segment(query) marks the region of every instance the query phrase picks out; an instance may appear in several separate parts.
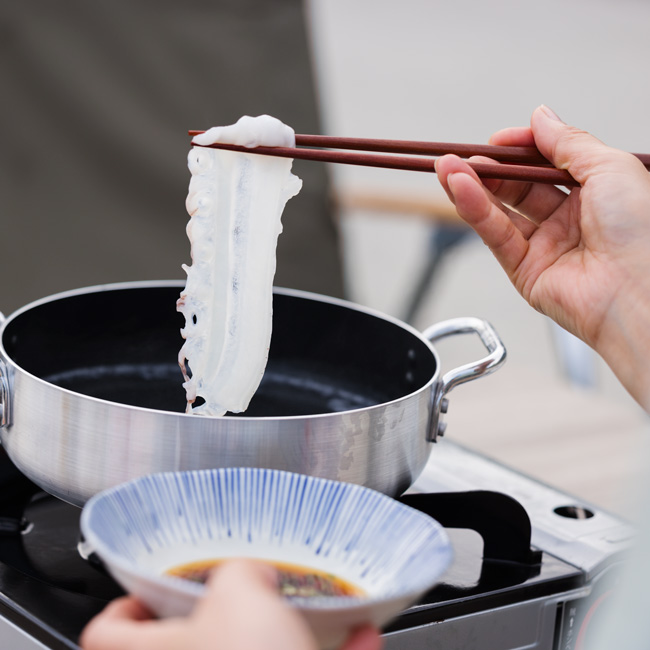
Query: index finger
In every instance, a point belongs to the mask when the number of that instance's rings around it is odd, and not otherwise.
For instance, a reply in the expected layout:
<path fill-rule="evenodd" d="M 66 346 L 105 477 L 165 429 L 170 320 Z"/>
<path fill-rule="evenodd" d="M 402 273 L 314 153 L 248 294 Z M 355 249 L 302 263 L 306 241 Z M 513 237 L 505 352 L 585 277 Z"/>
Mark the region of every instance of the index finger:
<path fill-rule="evenodd" d="M 103 610 L 100 615 L 103 619 L 111 621 L 116 620 L 125 620 L 140 621 L 153 618 L 153 615 L 149 609 L 137 599 L 131 596 L 123 596 L 112 601 Z"/>
<path fill-rule="evenodd" d="M 567 197 L 567 193 L 560 188 L 546 185 L 526 183 L 515 181 L 492 181 L 489 185 L 484 182 L 491 192 L 504 203 L 520 212 L 535 223 L 539 224 L 560 207 Z M 533 133 L 531 127 L 510 127 L 501 130 L 492 135 L 489 141 L 490 144 L 502 146 L 536 146 Z"/>
<path fill-rule="evenodd" d="M 80 646 L 85 650 L 107 650 L 136 648 L 177 647 L 173 645 L 173 637 L 170 633 L 173 624 L 160 625 L 152 616 L 151 612 L 135 598 L 128 596 L 113 601 L 84 628 L 80 640 Z M 167 641 L 169 645 L 163 645 L 163 641 Z"/>
<path fill-rule="evenodd" d="M 493 252 L 508 275 L 513 279 L 516 270 L 528 251 L 528 238 L 535 226 L 516 213 L 506 214 L 498 204 L 493 201 L 472 169 L 463 161 L 453 156 L 444 156 L 437 160 L 436 168 L 444 188 L 449 194 L 456 207 L 458 213 L 477 233 Z"/>

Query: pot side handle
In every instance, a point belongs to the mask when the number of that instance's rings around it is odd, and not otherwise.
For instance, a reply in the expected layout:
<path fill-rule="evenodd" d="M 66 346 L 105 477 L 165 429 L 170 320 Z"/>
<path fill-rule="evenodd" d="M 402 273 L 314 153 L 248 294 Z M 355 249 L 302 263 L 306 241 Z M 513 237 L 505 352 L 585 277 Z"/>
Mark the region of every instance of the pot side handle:
<path fill-rule="evenodd" d="M 1 358 L 0 361 L 0 428 L 4 427 L 9 425 L 11 421 L 10 416 L 10 389 L 7 368 Z M 6 318 L 0 310 L 0 327 L 6 319 Z"/>
<path fill-rule="evenodd" d="M 493 372 L 505 362 L 506 356 L 506 350 L 494 328 L 487 321 L 472 317 L 463 317 L 448 320 L 432 325 L 423 332 L 423 336 L 432 342 L 452 335 L 461 334 L 476 333 L 488 351 L 488 356 L 482 358 L 475 362 L 466 364 L 449 371 L 443 375 L 434 392 L 433 399 L 431 420 L 428 432 L 428 441 L 435 442 L 438 435 L 443 436 L 447 424 L 441 420 L 441 415 L 447 411 L 447 400 L 445 396 L 457 385 L 473 380 Z"/>
<path fill-rule="evenodd" d="M 1 428 L 11 425 L 10 408 L 10 389 L 7 368 L 1 358 L 0 360 L 0 428 Z"/>

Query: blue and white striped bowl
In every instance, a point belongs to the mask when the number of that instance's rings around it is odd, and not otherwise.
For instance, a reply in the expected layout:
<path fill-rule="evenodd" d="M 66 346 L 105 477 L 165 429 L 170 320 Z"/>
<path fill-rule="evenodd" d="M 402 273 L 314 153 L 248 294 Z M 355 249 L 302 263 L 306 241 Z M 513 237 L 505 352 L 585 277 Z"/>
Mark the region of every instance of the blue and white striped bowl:
<path fill-rule="evenodd" d="M 204 589 L 202 585 L 163 574 L 167 569 L 190 562 L 215 558 L 246 557 L 291 563 L 328 571 L 362 588 L 368 597 L 323 597 L 292 600 L 310 623 L 323 648 L 337 645 L 351 628 L 367 622 L 382 626 L 435 584 L 451 562 L 452 550 L 444 529 L 435 520 L 380 493 L 361 486 L 275 470 L 248 468 L 219 469 L 156 474 L 139 478 L 97 494 L 85 506 L 80 520 L 86 554 L 93 551 L 123 588 L 143 602 L 160 617 L 188 614 Z"/>

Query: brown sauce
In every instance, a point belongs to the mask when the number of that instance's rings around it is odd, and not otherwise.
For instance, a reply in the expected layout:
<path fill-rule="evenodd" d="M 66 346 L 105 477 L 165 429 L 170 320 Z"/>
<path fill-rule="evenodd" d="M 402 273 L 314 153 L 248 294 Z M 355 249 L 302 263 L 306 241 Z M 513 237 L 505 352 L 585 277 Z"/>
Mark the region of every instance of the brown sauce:
<path fill-rule="evenodd" d="M 311 597 L 322 596 L 339 597 L 343 596 L 354 597 L 365 597 L 365 592 L 355 585 L 331 573 L 294 564 L 263 560 L 274 567 L 278 575 L 278 584 L 281 595 L 288 597 Z M 174 567 L 166 571 L 167 574 L 204 584 L 213 569 L 219 566 L 226 559 L 213 559 L 193 562 Z"/>

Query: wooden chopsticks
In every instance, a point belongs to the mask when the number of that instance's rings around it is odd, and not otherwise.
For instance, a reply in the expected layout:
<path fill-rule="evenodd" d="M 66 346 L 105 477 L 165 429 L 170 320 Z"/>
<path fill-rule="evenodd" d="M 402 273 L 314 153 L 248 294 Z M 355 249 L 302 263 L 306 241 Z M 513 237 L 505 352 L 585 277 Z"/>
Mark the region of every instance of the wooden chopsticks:
<path fill-rule="evenodd" d="M 480 178 L 488 178 L 553 184 L 571 187 L 580 185 L 568 172 L 552 167 L 547 159 L 534 147 L 488 145 L 339 137 L 296 134 L 296 148 L 280 147 L 259 147 L 251 148 L 219 143 L 204 146 L 221 149 L 266 155 L 338 163 L 414 171 L 435 172 L 435 159 L 417 156 L 440 156 L 451 152 L 463 158 L 477 155 L 486 156 L 499 162 L 494 163 L 468 162 Z M 646 166 L 650 168 L 650 154 L 635 154 Z M 204 131 L 191 131 L 187 132 L 192 137 Z M 315 149 L 303 147 L 328 147 Z M 381 155 L 367 152 L 383 152 Z M 405 156 L 395 154 L 410 154 Z"/>

